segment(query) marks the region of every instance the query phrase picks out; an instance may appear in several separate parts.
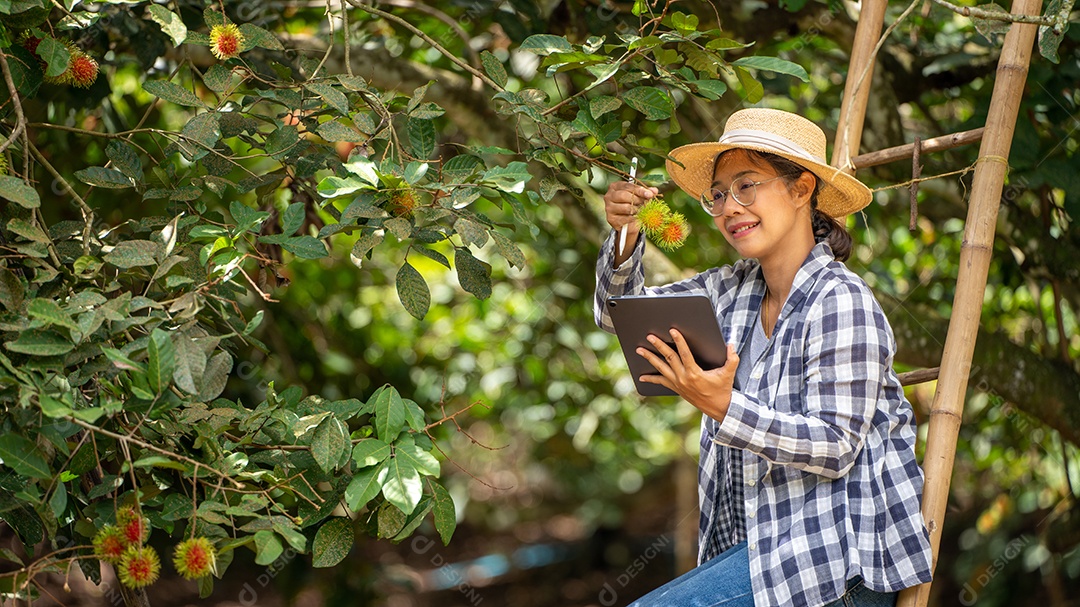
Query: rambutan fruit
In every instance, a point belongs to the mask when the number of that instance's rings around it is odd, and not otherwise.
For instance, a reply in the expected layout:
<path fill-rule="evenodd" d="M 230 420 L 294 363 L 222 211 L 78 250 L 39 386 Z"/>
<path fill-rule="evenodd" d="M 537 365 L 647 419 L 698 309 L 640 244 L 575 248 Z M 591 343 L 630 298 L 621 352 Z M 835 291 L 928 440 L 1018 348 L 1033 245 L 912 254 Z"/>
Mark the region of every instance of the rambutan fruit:
<path fill-rule="evenodd" d="M 670 210 L 662 198 L 657 197 L 650 200 L 643 205 L 637 212 L 636 218 L 642 231 L 650 238 L 655 239 L 660 233 L 660 231 L 667 222 L 670 214 Z"/>
<path fill-rule="evenodd" d="M 244 45 L 245 39 L 239 28 L 233 22 L 220 25 L 216 25 L 211 28 L 210 37 L 211 43 L 210 48 L 212 53 L 220 60 L 225 60 L 237 57 Z"/>
<path fill-rule="evenodd" d="M 154 583 L 157 579 L 160 571 L 160 560 L 155 550 L 149 546 L 129 546 L 123 555 L 118 568 L 118 576 L 123 584 L 131 588 L 138 588 L 147 586 Z"/>
<path fill-rule="evenodd" d="M 128 545 L 120 529 L 113 525 L 107 525 L 98 532 L 93 539 L 94 552 L 95 556 L 101 560 L 115 565 L 120 563 L 122 557 Z"/>
<path fill-rule="evenodd" d="M 173 562 L 180 575 L 189 580 L 194 580 L 216 572 L 216 550 L 210 540 L 204 537 L 196 537 L 184 541 L 176 546 Z"/>
<path fill-rule="evenodd" d="M 149 520 L 142 516 L 136 511 L 134 507 L 128 506 L 120 509 L 116 514 L 117 525 L 120 530 L 127 545 L 137 545 L 142 543 L 148 539 L 150 532 Z"/>
<path fill-rule="evenodd" d="M 666 250 L 673 250 L 681 247 L 684 243 L 689 233 L 689 225 L 682 214 L 674 211 L 661 229 L 659 234 L 655 239 L 656 244 L 660 247 Z"/>

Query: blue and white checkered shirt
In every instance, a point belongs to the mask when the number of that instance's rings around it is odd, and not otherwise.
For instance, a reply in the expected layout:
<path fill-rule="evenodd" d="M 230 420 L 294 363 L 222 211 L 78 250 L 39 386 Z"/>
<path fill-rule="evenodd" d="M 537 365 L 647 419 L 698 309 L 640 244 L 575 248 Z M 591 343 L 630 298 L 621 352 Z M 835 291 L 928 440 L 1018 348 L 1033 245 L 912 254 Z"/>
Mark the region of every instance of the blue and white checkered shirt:
<path fill-rule="evenodd" d="M 932 565 L 928 534 L 919 508 L 924 478 L 914 456 L 916 421 L 892 366 L 895 341 L 884 313 L 865 282 L 836 260 L 827 243 L 818 243 L 799 269 L 764 354 L 753 365 L 748 384 L 733 392 L 728 412 L 721 422 L 703 417 L 699 477 L 699 563 L 725 550 L 746 538 L 750 552 L 750 570 L 756 606 L 822 606 L 844 595 L 846 581 L 860 575 L 868 589 L 891 593 L 932 580 Z M 609 296 L 642 293 L 700 292 L 710 296 L 725 339 L 741 351 L 757 319 L 766 286 L 758 262 L 748 258 L 666 286 L 645 288 L 641 259 L 645 239 L 639 239 L 631 260 L 613 269 L 614 232 L 604 243 L 597 263 L 596 324 L 610 332 L 613 328 L 604 303 Z M 733 485 L 732 455 L 735 449 L 742 453 L 742 495 Z M 745 510 L 745 532 L 738 524 L 734 502 L 741 496 Z"/>

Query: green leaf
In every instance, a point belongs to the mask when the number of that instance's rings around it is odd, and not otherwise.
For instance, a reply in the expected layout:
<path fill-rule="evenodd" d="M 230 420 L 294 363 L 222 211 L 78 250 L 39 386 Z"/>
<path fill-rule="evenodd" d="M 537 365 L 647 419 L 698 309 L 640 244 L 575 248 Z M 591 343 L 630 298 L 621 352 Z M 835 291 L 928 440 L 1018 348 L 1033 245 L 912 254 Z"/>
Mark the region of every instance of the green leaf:
<path fill-rule="evenodd" d="M 510 265 L 519 269 L 524 269 L 526 261 L 523 253 L 510 239 L 493 229 L 490 233 L 494 240 L 499 253 L 507 260 Z"/>
<path fill-rule="evenodd" d="M 355 175 L 368 184 L 374 186 L 378 186 L 380 181 L 379 175 L 376 164 L 372 161 L 361 156 L 358 156 L 343 165 L 346 170 Z"/>
<path fill-rule="evenodd" d="M 306 214 L 306 204 L 298 202 L 288 205 L 283 215 L 283 233 L 287 236 L 291 236 L 297 232 L 301 227 Z"/>
<path fill-rule="evenodd" d="M 381 440 L 374 438 L 365 438 L 357 442 L 352 451 L 352 457 L 358 467 L 363 468 L 379 464 L 389 456 L 391 451 L 389 444 Z"/>
<path fill-rule="evenodd" d="M 448 544 L 456 528 L 456 511 L 454 503 L 449 493 L 442 485 L 436 484 L 434 490 L 434 494 L 432 500 L 434 505 L 433 512 L 434 523 L 437 530 L 444 545 Z"/>
<path fill-rule="evenodd" d="M 106 188 L 119 189 L 131 187 L 134 185 L 130 177 L 117 170 L 103 167 L 89 167 L 74 172 L 75 177 L 81 181 L 90 185 Z"/>
<path fill-rule="evenodd" d="M 349 101 L 345 94 L 338 90 L 328 83 L 308 83 L 303 86 L 309 90 L 319 96 L 336 110 L 343 116 L 347 116 L 350 110 Z"/>
<path fill-rule="evenodd" d="M 150 4 L 147 9 L 151 19 L 160 25 L 163 32 L 171 37 L 175 46 L 178 46 L 186 40 L 188 32 L 187 28 L 179 16 L 160 5 L 154 4 Z"/>
<path fill-rule="evenodd" d="M 66 337 L 51 329 L 30 329 L 20 333 L 17 339 L 5 342 L 4 347 L 11 351 L 34 356 L 53 356 L 67 353 L 75 347 Z"/>
<path fill-rule="evenodd" d="M 9 175 L 2 175 L 0 178 L 0 197 L 16 203 L 25 208 L 30 209 L 34 209 L 40 207 L 40 199 L 36 190 L 32 187 L 23 182 L 23 180 L 17 177 Z"/>
<path fill-rule="evenodd" d="M 173 82 L 164 80 L 150 80 L 143 83 L 143 89 L 147 92 L 166 101 L 182 106 L 197 107 L 204 107 L 203 102 L 193 93 L 189 90 Z"/>
<path fill-rule="evenodd" d="M 744 90 L 746 100 L 751 103 L 755 103 L 761 100 L 764 90 L 763 85 L 754 78 L 746 69 L 736 66 L 735 71 L 738 79 Z"/>
<path fill-rule="evenodd" d="M 36 298 L 29 303 L 28 310 L 29 315 L 50 325 L 62 326 L 70 329 L 78 333 L 79 329 L 78 325 L 74 322 L 69 314 L 60 308 L 56 302 L 48 299 Z"/>
<path fill-rule="evenodd" d="M 190 337 L 182 333 L 177 333 L 172 336 L 175 349 L 175 368 L 173 372 L 173 380 L 178 388 L 192 395 L 197 395 L 199 391 L 198 387 L 201 385 L 207 362 L 206 354 Z"/>
<path fill-rule="evenodd" d="M 383 465 L 362 469 L 353 477 L 346 489 L 345 494 L 346 503 L 350 510 L 357 512 L 379 493 L 381 486 L 379 479 L 383 470 Z"/>
<path fill-rule="evenodd" d="M 49 501 L 49 505 L 52 512 L 55 517 L 60 518 L 66 509 L 68 500 L 68 495 L 65 483 L 61 482 L 57 482 L 55 491 Z"/>
<path fill-rule="evenodd" d="M 176 349 L 168 333 L 160 329 L 153 329 L 147 348 L 148 355 L 147 366 L 147 374 L 150 386 L 154 393 L 160 395 L 170 385 L 175 368 Z"/>
<path fill-rule="evenodd" d="M 457 269 L 458 279 L 463 289 L 481 299 L 487 299 L 491 294 L 491 266 L 475 257 L 465 248 L 455 248 L 455 264 Z"/>
<path fill-rule="evenodd" d="M 640 86 L 630 90 L 623 95 L 623 100 L 630 106 L 643 114 L 650 120 L 665 120 L 671 117 L 674 110 L 674 103 L 666 92 L 656 87 L 648 86 Z"/>
<path fill-rule="evenodd" d="M 453 157 L 444 163 L 442 167 L 442 176 L 444 181 L 448 183 L 463 183 L 485 166 L 483 161 L 479 158 L 470 154 L 460 154 Z"/>
<path fill-rule="evenodd" d="M 44 36 L 40 41 L 36 50 L 37 55 L 46 63 L 45 76 L 51 78 L 55 78 L 61 75 L 68 69 L 70 61 L 70 52 L 67 47 L 56 39 L 50 36 Z"/>
<path fill-rule="evenodd" d="M 378 437 L 385 442 L 390 443 L 399 435 L 405 423 L 405 407 L 399 393 L 394 387 L 391 386 L 380 391 L 374 404 L 375 426 Z"/>
<path fill-rule="evenodd" d="M 295 127 L 287 125 L 280 126 L 267 137 L 265 143 L 265 151 L 278 161 L 282 160 L 290 153 L 294 151 L 294 147 L 300 142 L 299 133 Z"/>
<path fill-rule="evenodd" d="M 118 140 L 113 140 L 108 145 L 105 153 L 119 171 L 136 182 L 142 182 L 144 175 L 141 160 L 132 145 Z"/>
<path fill-rule="evenodd" d="M 408 220 L 402 217 L 396 217 L 386 220 L 383 224 L 383 226 L 400 240 L 405 240 L 410 237 L 412 230 L 412 223 Z"/>
<path fill-rule="evenodd" d="M 38 400 L 43 414 L 51 418 L 60 418 L 71 414 L 72 410 L 61 401 L 46 394 L 41 394 Z"/>
<path fill-rule="evenodd" d="M 387 500 L 407 515 L 412 513 L 422 496 L 422 485 L 419 473 L 407 460 L 395 457 L 388 460 L 381 470 L 381 477 L 382 493 Z"/>
<path fill-rule="evenodd" d="M 407 121 L 407 130 L 409 137 L 410 146 L 415 156 L 421 159 L 427 159 L 433 154 L 436 144 L 436 132 L 433 120 L 418 119 L 411 117 Z"/>
<path fill-rule="evenodd" d="M 556 36 L 548 34 L 535 34 L 525 39 L 520 46 L 519 50 L 527 51 L 537 55 L 544 56 L 556 52 L 569 52 L 573 51 L 573 45 L 564 37 Z"/>
<path fill-rule="evenodd" d="M 258 211 L 252 209 L 243 203 L 235 200 L 230 203 L 230 212 L 236 225 L 236 232 L 241 233 L 247 231 L 252 231 L 270 216 L 270 212 Z"/>
<path fill-rule="evenodd" d="M 1064 3 L 1068 1 L 1068 6 L 1072 6 L 1072 0 L 1051 0 L 1045 10 L 1044 15 L 1059 18 L 1059 28 L 1056 32 L 1054 27 L 1046 26 L 1039 26 L 1038 45 L 1042 56 L 1055 64 L 1059 63 L 1058 50 L 1069 28 L 1068 11 L 1062 13 Z"/>
<path fill-rule="evenodd" d="M 264 310 L 259 310 L 255 315 L 245 326 L 243 333 L 245 335 L 250 335 L 260 325 L 262 321 L 264 316 Z"/>
<path fill-rule="evenodd" d="M 589 106 L 590 113 L 593 118 L 597 119 L 602 116 L 619 108 L 622 104 L 621 100 L 613 96 L 603 95 L 591 100 Z"/>
<path fill-rule="evenodd" d="M 396 287 L 400 301 L 409 313 L 418 320 L 422 320 L 430 307 L 430 294 L 428 286 L 419 271 L 406 261 L 400 268 L 396 278 Z"/>
<path fill-rule="evenodd" d="M 209 359 L 203 377 L 203 381 L 199 391 L 198 397 L 201 401 L 209 402 L 218 397 L 224 389 L 228 376 L 231 371 L 233 363 L 231 355 L 227 352 L 218 352 Z"/>
<path fill-rule="evenodd" d="M 122 269 L 129 269 L 135 267 L 153 265 L 156 261 L 155 257 L 159 247 L 157 243 L 147 240 L 128 240 L 120 243 L 104 256 L 104 261 Z"/>
<path fill-rule="evenodd" d="M 5 466 L 24 476 L 41 479 L 48 479 L 52 476 L 44 456 L 34 442 L 19 434 L 9 433 L 0 437 L 0 458 Z"/>
<path fill-rule="evenodd" d="M 454 230 L 461 236 L 462 240 L 465 244 L 472 244 L 479 248 L 485 245 L 488 239 L 488 230 L 485 226 L 460 216 L 454 224 Z"/>
<path fill-rule="evenodd" d="M 229 87 L 231 83 L 231 70 L 222 64 L 214 64 L 204 73 L 203 81 L 206 86 L 217 93 L 225 92 Z"/>
<path fill-rule="evenodd" d="M 355 128 L 346 125 L 335 119 L 320 124 L 316 129 L 316 133 L 324 139 L 330 142 L 345 142 L 362 143 L 366 141 L 368 137 Z"/>
<path fill-rule="evenodd" d="M 33 242 L 47 244 L 51 242 L 49 238 L 41 228 L 22 219 L 15 218 L 8 222 L 7 228 L 16 234 Z"/>
<path fill-rule="evenodd" d="M 238 26 L 245 39 L 245 51 L 256 46 L 271 50 L 284 51 L 284 47 L 275 35 L 269 31 L 249 23 L 245 23 Z"/>
<path fill-rule="evenodd" d="M 532 175 L 529 171 L 528 166 L 525 162 L 515 161 L 510 163 L 505 167 L 492 167 L 484 172 L 482 180 L 493 185 L 496 189 L 512 193 L 522 193 L 527 182 L 532 179 Z"/>
<path fill-rule="evenodd" d="M 261 530 L 254 534 L 256 558 L 255 563 L 262 566 L 267 566 L 273 564 L 281 555 L 283 551 L 283 546 L 278 536 L 269 530 Z"/>
<path fill-rule="evenodd" d="M 25 288 L 22 281 L 13 272 L 6 268 L 0 268 L 0 305 L 2 305 L 10 312 L 19 312 L 23 304 L 25 297 Z"/>
<path fill-rule="evenodd" d="M 307 538 L 301 533 L 297 529 L 296 525 L 282 517 L 273 517 L 273 521 L 272 525 L 275 532 L 282 536 L 291 547 L 298 552 L 306 552 L 307 544 Z"/>
<path fill-rule="evenodd" d="M 695 15 L 692 14 L 688 15 L 681 12 L 674 12 L 671 17 L 672 24 L 676 29 L 685 34 L 696 30 L 700 19 Z"/>
<path fill-rule="evenodd" d="M 345 518 L 333 518 L 322 525 L 317 532 L 312 546 L 313 560 L 312 566 L 316 568 L 334 567 L 347 557 L 353 546 L 355 539 L 353 528 L 350 520 Z"/>
<path fill-rule="evenodd" d="M 789 61 L 774 57 L 757 56 L 741 57 L 733 62 L 732 65 L 784 74 L 793 76 L 805 82 L 809 82 L 809 78 L 805 69 L 800 65 Z"/>
<path fill-rule="evenodd" d="M 342 452 L 347 449 L 349 444 L 341 423 L 334 416 L 329 416 L 320 423 L 316 428 L 312 438 L 311 453 L 316 462 L 323 471 L 328 473 L 333 471 L 341 459 Z"/>
<path fill-rule="evenodd" d="M 411 535 L 420 525 L 431 511 L 433 507 L 432 499 L 426 498 L 419 503 L 417 508 L 407 517 L 405 522 L 396 535 L 391 538 L 391 542 L 399 542 Z"/>
<path fill-rule="evenodd" d="M 183 137 L 179 143 L 179 148 L 186 158 L 193 161 L 202 158 L 211 152 L 221 137 L 220 114 L 216 112 L 205 112 L 192 117 L 181 130 Z"/>
<path fill-rule="evenodd" d="M 440 252 L 418 245 L 414 245 L 412 250 L 421 254 L 446 267 L 447 269 L 451 269 L 451 265 L 447 257 Z"/>
<path fill-rule="evenodd" d="M 485 50 L 480 55 L 481 61 L 485 71 L 490 78 L 500 87 L 505 87 L 508 79 L 508 75 L 503 65 L 494 54 Z"/>
<path fill-rule="evenodd" d="M 431 453 L 420 448 L 411 441 L 401 441 L 405 444 L 399 444 L 395 450 L 395 458 L 402 458 L 413 468 L 417 470 L 420 474 L 438 477 L 441 468 L 439 462 Z"/>
<path fill-rule="evenodd" d="M 322 241 L 310 235 L 303 235 L 305 236 L 289 237 L 280 243 L 283 249 L 298 257 L 306 259 L 319 259 L 327 256 L 328 252 Z"/>
<path fill-rule="evenodd" d="M 708 99 L 713 100 L 719 99 L 727 90 L 727 85 L 724 81 L 718 80 L 698 80 L 693 83 L 693 86 L 696 87 L 698 94 Z"/>

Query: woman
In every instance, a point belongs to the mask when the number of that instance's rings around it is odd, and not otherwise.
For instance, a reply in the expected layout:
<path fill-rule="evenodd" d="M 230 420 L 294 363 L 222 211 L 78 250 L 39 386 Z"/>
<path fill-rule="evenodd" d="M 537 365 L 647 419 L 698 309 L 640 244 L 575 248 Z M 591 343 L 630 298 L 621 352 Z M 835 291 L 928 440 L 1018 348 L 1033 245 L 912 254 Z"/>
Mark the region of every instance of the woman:
<path fill-rule="evenodd" d="M 597 269 L 596 318 L 602 329 L 613 331 L 604 301 L 610 296 L 641 293 L 700 292 L 710 296 L 728 346 L 728 363 L 709 372 L 699 369 L 679 332 L 672 330 L 673 349 L 654 336 L 649 339 L 660 355 L 638 350 L 658 371 L 642 379 L 670 388 L 703 412 L 699 481 L 699 567 L 640 599 L 635 605 L 692 605 L 755 606 L 894 605 L 896 591 L 931 580 L 931 551 L 920 508 L 923 477 L 914 455 L 915 419 L 892 367 L 895 344 L 889 323 L 867 285 L 843 265 L 851 251 L 851 239 L 837 219 L 865 207 L 873 196 L 865 184 L 825 164 L 826 135 L 812 122 L 789 112 L 751 107 L 732 114 L 718 143 L 691 144 L 674 150 L 666 166 L 674 182 L 700 203 L 743 260 L 664 287 L 645 288 L 641 255 L 645 247 L 632 213 L 658 191 L 626 182 L 613 183 L 605 196 L 607 219 L 614 231 L 602 247 Z M 632 246 L 618 256 L 614 250 L 618 230 L 626 225 Z"/>

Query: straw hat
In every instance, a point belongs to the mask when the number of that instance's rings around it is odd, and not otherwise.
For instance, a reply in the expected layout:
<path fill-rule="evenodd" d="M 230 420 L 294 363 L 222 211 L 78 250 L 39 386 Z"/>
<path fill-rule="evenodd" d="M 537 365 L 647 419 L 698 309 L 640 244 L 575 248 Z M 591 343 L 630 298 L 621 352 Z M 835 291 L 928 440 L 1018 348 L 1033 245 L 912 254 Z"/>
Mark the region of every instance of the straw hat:
<path fill-rule="evenodd" d="M 724 132 L 717 143 L 697 143 L 682 146 L 672 151 L 666 164 L 669 175 L 680 188 L 697 200 L 711 187 L 716 156 L 725 151 L 738 148 L 775 154 L 797 163 L 815 174 L 822 183 L 818 197 L 818 209 L 833 217 L 843 217 L 867 206 L 873 197 L 870 189 L 854 177 L 828 164 L 825 159 L 826 149 L 826 136 L 819 126 L 796 114 L 780 110 L 761 108 L 748 108 L 737 111 L 728 118 Z"/>

